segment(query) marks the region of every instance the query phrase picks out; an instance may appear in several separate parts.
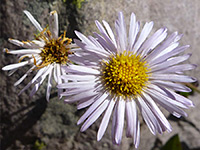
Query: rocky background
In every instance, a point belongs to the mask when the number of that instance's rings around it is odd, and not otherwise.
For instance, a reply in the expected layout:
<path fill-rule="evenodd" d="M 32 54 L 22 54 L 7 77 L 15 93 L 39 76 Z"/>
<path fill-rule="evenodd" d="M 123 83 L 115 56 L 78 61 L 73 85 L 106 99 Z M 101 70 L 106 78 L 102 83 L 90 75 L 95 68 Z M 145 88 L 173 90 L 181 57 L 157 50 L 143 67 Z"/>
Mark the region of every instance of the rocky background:
<path fill-rule="evenodd" d="M 34 17 L 41 23 L 44 28 L 47 24 L 50 10 L 56 10 L 59 15 L 59 24 L 61 34 L 66 29 L 69 37 L 75 38 L 74 30 L 80 31 L 87 35 L 92 34 L 92 31 L 98 31 L 93 20 L 107 20 L 113 27 L 118 11 L 123 11 L 128 24 L 131 11 L 137 15 L 137 20 L 141 20 L 142 24 L 147 21 L 154 20 L 154 31 L 163 26 L 168 27 L 168 34 L 177 31 L 184 34 L 181 44 L 189 44 L 192 46 L 186 51 L 193 54 L 189 61 L 200 66 L 200 49 L 199 45 L 200 41 L 200 1 L 198 0 L 112 0 L 20 0 L 0 0 L 0 50 L 1 48 L 0 68 L 8 64 L 17 62 L 17 57 L 2 53 L 4 47 L 12 49 L 20 49 L 6 41 L 9 37 L 23 40 L 33 39 L 33 36 L 36 31 L 34 27 L 23 13 L 25 9 L 31 12 Z M 42 86 L 35 96 L 31 98 L 29 96 L 29 90 L 25 91 L 22 95 L 18 96 L 18 92 L 27 84 L 31 77 L 17 87 L 12 86 L 15 82 L 24 72 L 27 68 L 26 67 L 9 77 L 7 72 L 1 71 L 0 81 L 1 91 L 0 97 L 1 115 L 0 121 L 1 125 L 0 135 L 1 143 L 1 150 L 67 150 L 71 149 L 76 150 L 93 150 L 110 149 L 125 150 L 134 149 L 134 145 L 132 145 L 132 140 L 124 137 L 121 146 L 112 145 L 111 138 L 111 123 L 100 143 L 96 141 L 96 136 L 99 125 L 101 118 L 84 133 L 79 132 L 80 126 L 75 125 L 78 119 L 86 110 L 81 110 L 77 111 L 75 105 L 64 104 L 63 101 L 58 99 L 56 89 L 52 90 L 50 103 L 47 103 L 45 99 L 45 86 Z M 164 110 L 166 116 L 169 120 L 173 128 L 173 132 L 162 135 L 152 135 L 147 127 L 143 122 L 141 125 L 141 141 L 138 150 L 159 150 L 173 135 L 178 134 L 182 145 L 182 149 L 187 150 L 200 150 L 200 94 L 195 92 L 189 97 L 197 107 L 185 111 L 189 114 L 187 118 L 177 119 L 171 116 Z M 200 82 L 200 67 L 187 73 L 197 78 Z"/>

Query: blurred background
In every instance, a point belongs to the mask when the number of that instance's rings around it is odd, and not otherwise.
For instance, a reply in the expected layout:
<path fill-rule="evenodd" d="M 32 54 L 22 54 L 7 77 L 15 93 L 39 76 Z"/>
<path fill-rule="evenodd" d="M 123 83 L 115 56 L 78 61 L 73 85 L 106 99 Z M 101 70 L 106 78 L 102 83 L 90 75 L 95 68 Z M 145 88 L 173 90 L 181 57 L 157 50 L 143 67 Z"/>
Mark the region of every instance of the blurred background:
<path fill-rule="evenodd" d="M 193 54 L 189 60 L 189 62 L 200 66 L 200 4 L 200 0 L 129 0 L 0 0 L 0 62 L 0 68 L 8 64 L 17 63 L 17 57 L 3 53 L 2 48 L 21 49 L 7 42 L 7 38 L 13 38 L 21 40 L 32 40 L 37 32 L 35 28 L 24 14 L 22 10 L 28 10 L 45 28 L 48 23 L 49 12 L 53 10 L 57 10 L 59 17 L 60 34 L 67 30 L 68 37 L 75 38 L 74 30 L 80 31 L 86 35 L 91 35 L 93 31 L 98 32 L 93 20 L 105 20 L 109 22 L 112 27 L 114 27 L 114 22 L 117 17 L 119 11 L 123 11 L 127 24 L 129 23 L 131 12 L 135 12 L 137 19 L 143 24 L 150 21 L 154 21 L 154 31 L 162 27 L 167 27 L 169 34 L 175 31 L 185 34 L 181 41 L 181 45 L 192 45 L 186 52 Z M 17 88 L 13 85 L 25 72 L 30 67 L 25 67 L 9 77 L 7 72 L 1 70 L 0 83 L 1 88 L 0 99 L 0 124 L 1 128 L 0 132 L 1 146 L 1 150 L 86 150 L 94 150 L 109 149 L 124 150 L 135 149 L 131 139 L 125 137 L 125 132 L 120 146 L 113 145 L 111 139 L 111 122 L 105 134 L 100 142 L 96 142 L 96 137 L 101 118 L 86 131 L 82 133 L 79 131 L 80 127 L 76 125 L 77 119 L 87 110 L 76 110 L 76 105 L 64 104 L 63 100 L 59 100 L 56 92 L 56 88 L 52 89 L 50 102 L 46 102 L 45 95 L 45 84 L 42 85 L 36 95 L 31 98 L 29 96 L 30 89 L 18 96 L 19 91 L 28 83 L 32 76 L 28 78 L 21 84 Z M 194 91 L 193 93 L 186 94 L 194 103 L 196 107 L 185 111 L 188 113 L 188 117 L 177 119 L 164 110 L 162 110 L 170 122 L 173 128 L 173 132 L 153 136 L 141 118 L 141 141 L 138 150 L 164 150 L 168 149 L 177 150 L 200 150 L 200 94 Z M 200 81 L 200 67 L 196 67 L 198 68 L 186 73 L 195 77 Z M 194 86 L 198 86 L 197 82 Z"/>

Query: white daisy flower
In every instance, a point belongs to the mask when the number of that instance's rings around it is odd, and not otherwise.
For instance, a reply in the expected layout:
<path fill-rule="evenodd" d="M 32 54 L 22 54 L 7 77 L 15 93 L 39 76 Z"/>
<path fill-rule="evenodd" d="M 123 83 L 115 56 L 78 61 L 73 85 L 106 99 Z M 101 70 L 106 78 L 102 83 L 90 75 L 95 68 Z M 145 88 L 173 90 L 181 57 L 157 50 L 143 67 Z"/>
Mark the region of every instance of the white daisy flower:
<path fill-rule="evenodd" d="M 2 70 L 10 70 L 10 75 L 20 68 L 22 68 L 26 65 L 30 65 L 32 67 L 13 85 L 18 86 L 31 72 L 37 70 L 37 74 L 33 78 L 21 91 L 20 94 L 30 87 L 31 85 L 35 85 L 34 86 L 30 94 L 30 97 L 34 95 L 44 80 L 48 75 L 48 81 L 46 95 L 46 99 L 49 100 L 51 87 L 52 87 L 52 77 L 58 85 L 64 82 L 59 76 L 67 74 L 64 71 L 61 66 L 65 66 L 70 62 L 69 55 L 73 53 L 72 48 L 76 47 L 75 44 L 72 44 L 72 39 L 66 37 L 66 30 L 59 38 L 58 33 L 59 33 L 58 20 L 58 15 L 56 11 L 50 12 L 49 22 L 49 26 L 43 29 L 41 26 L 28 11 L 25 10 L 24 12 L 29 19 L 39 32 L 36 36 L 34 40 L 30 41 L 29 40 L 25 41 L 21 41 L 14 39 L 9 39 L 9 43 L 10 42 L 16 45 L 24 48 L 25 49 L 13 50 L 3 49 L 9 54 L 14 54 L 18 55 L 19 59 L 19 63 L 13 64 L 8 65 L 2 68 Z M 58 90 L 58 94 L 63 91 L 62 90 Z"/>
<path fill-rule="evenodd" d="M 173 129 L 157 105 L 161 106 L 177 117 L 188 116 L 181 108 L 193 107 L 193 102 L 173 91 L 189 92 L 192 90 L 180 83 L 185 82 L 194 82 L 195 78 L 183 75 L 183 71 L 194 69 L 196 65 L 190 64 L 179 64 L 187 59 L 192 55 L 188 54 L 176 56 L 189 47 L 189 45 L 178 47 L 181 36 L 176 32 L 167 37 L 167 28 L 158 29 L 151 37 L 147 38 L 153 27 L 153 22 L 146 23 L 139 35 L 140 24 L 136 20 L 134 13 L 131 14 L 130 25 L 128 36 L 127 35 L 123 14 L 120 12 L 115 24 L 116 36 L 106 21 L 103 21 L 103 25 L 96 20 L 96 24 L 101 34 L 94 33 L 96 38 L 89 36 L 87 39 L 83 34 L 76 32 L 81 41 L 77 40 L 74 42 L 83 49 L 84 53 L 83 57 L 77 57 L 77 61 L 81 63 L 88 63 L 88 65 L 71 65 L 66 68 L 70 73 L 61 77 L 64 79 L 71 79 L 78 82 L 65 83 L 57 85 L 59 89 L 67 89 L 61 95 L 66 97 L 65 101 L 69 103 L 78 101 L 78 109 L 84 108 L 90 105 L 89 108 L 78 121 L 78 125 L 82 123 L 81 131 L 85 131 L 89 127 L 96 121 L 103 112 L 105 112 L 98 131 L 97 138 L 98 142 L 101 139 L 105 132 L 112 113 L 113 111 L 112 128 L 112 138 L 114 144 L 120 144 L 122 138 L 122 134 L 124 126 L 124 118 L 126 118 L 126 137 L 133 137 L 133 142 L 136 148 L 138 147 L 140 138 L 140 123 L 137 110 L 139 109 L 143 118 L 150 130 L 154 135 L 157 133 L 161 134 L 166 131 L 170 132 Z M 84 58 L 88 55 L 88 61 Z"/>

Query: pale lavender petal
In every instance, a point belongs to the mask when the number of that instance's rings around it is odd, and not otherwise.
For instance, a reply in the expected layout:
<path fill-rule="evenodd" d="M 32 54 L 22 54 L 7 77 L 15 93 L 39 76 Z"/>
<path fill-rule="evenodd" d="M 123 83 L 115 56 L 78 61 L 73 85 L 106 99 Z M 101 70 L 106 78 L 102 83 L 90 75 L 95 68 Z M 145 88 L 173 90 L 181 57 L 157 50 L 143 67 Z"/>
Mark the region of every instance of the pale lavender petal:
<path fill-rule="evenodd" d="M 31 73 L 36 66 L 32 66 L 19 80 L 15 82 L 14 86 L 16 86 L 20 84 L 28 75 L 30 73 Z"/>
<path fill-rule="evenodd" d="M 112 114 L 113 109 L 116 102 L 114 100 L 110 100 L 110 102 L 105 113 L 100 125 L 99 128 L 97 136 L 97 141 L 100 141 L 105 132 L 109 122 L 111 114 Z"/>
<path fill-rule="evenodd" d="M 153 49 L 165 39 L 167 35 L 167 30 L 166 28 L 162 28 L 160 29 L 153 34 L 150 38 L 146 40 L 138 51 L 139 54 L 141 54 L 141 57 L 144 58 L 144 55 L 145 57 L 148 52 L 149 54 L 149 51 Z"/>
<path fill-rule="evenodd" d="M 156 104 L 150 96 L 144 92 L 141 94 L 144 96 L 144 100 L 149 106 L 149 107 L 154 114 L 160 122 L 161 127 L 165 127 L 163 129 L 163 133 L 166 129 L 169 133 L 170 132 L 172 131 L 172 127 L 171 126 L 165 117 Z"/>
<path fill-rule="evenodd" d="M 93 90 L 94 89 L 90 90 L 89 90 L 86 92 L 83 91 L 83 92 L 75 94 L 75 95 L 68 97 L 68 99 L 65 99 L 65 102 L 70 103 L 78 101 L 80 101 L 84 100 L 85 97 L 88 97 L 92 96 L 96 94 Z M 64 94 L 61 94 L 62 97 Z"/>
<path fill-rule="evenodd" d="M 82 109 L 92 104 L 95 100 L 95 96 L 91 97 L 88 98 L 84 100 L 86 101 L 79 101 L 77 105 L 77 109 L 80 110 L 78 109 Z"/>
<path fill-rule="evenodd" d="M 153 22 L 149 22 L 151 23 L 145 23 L 145 24 L 137 41 L 135 44 L 133 50 L 134 48 L 134 52 L 135 54 L 146 39 L 151 31 L 153 27 Z"/>
<path fill-rule="evenodd" d="M 47 101 L 49 101 L 51 89 L 52 87 L 52 76 L 53 66 L 50 67 L 52 67 L 49 73 L 47 86 L 46 97 Z"/>
<path fill-rule="evenodd" d="M 41 50 L 39 49 L 24 49 L 16 50 L 12 50 L 4 49 L 4 51 L 10 54 L 21 54 L 19 55 L 26 54 L 36 54 L 41 53 Z"/>
<path fill-rule="evenodd" d="M 165 70 L 163 69 L 168 68 L 172 66 L 182 62 L 188 59 L 191 55 L 192 54 L 186 54 L 188 55 L 179 56 L 171 58 L 168 60 L 162 63 L 160 63 L 156 65 L 151 65 L 151 72 L 155 72 L 161 70 Z"/>
<path fill-rule="evenodd" d="M 57 39 L 58 37 L 59 28 L 58 21 L 58 15 L 56 11 L 52 11 L 50 12 L 49 23 L 49 28 L 52 34 L 52 38 L 53 38 Z"/>
<path fill-rule="evenodd" d="M 122 99 L 121 98 L 118 102 L 117 107 L 116 122 L 115 129 L 116 127 L 115 136 L 115 140 L 116 144 L 120 144 L 121 142 L 123 130 L 124 124 L 125 107 L 125 101 Z"/>
<path fill-rule="evenodd" d="M 33 88 L 30 93 L 30 97 L 32 97 L 38 90 L 40 86 L 43 82 L 47 75 L 52 71 L 53 67 L 53 66 L 50 65 L 47 70 L 48 71 L 44 71 L 46 72 L 40 76 L 33 84 L 35 84 Z"/>
<path fill-rule="evenodd" d="M 87 130 L 87 128 L 91 126 L 99 117 L 104 111 L 107 107 L 109 103 L 109 100 L 104 100 L 102 104 L 99 106 L 98 107 L 91 115 L 90 117 L 89 115 L 89 117 L 82 126 L 80 130 L 82 132 L 86 130 Z"/>
<path fill-rule="evenodd" d="M 154 84 L 169 88 L 170 88 L 176 91 L 187 92 L 191 92 L 191 89 L 186 86 L 182 84 L 175 83 L 167 81 L 156 80 L 152 80 L 151 83 Z"/>
<path fill-rule="evenodd" d="M 134 127 L 137 127 L 133 125 L 134 122 L 134 118 L 133 114 L 134 116 L 133 112 L 132 108 L 133 109 L 131 104 L 131 100 L 126 100 L 126 104 L 125 108 L 126 116 L 127 125 L 126 134 L 127 137 L 132 137 L 133 135 L 133 131 Z"/>
<path fill-rule="evenodd" d="M 158 80 L 168 81 L 175 82 L 195 82 L 196 80 L 195 78 L 183 75 L 171 74 L 159 74 L 153 73 L 155 74 L 151 74 L 153 75 L 149 77 L 149 79 Z"/>
<path fill-rule="evenodd" d="M 35 81 L 39 79 L 39 77 L 40 77 L 48 70 L 49 66 L 47 66 L 42 68 L 41 68 L 30 82 L 22 89 L 18 95 L 19 95 L 31 86 Z"/>
<path fill-rule="evenodd" d="M 180 53 L 185 51 L 189 46 L 190 45 L 186 45 L 184 46 L 178 47 L 174 49 L 169 52 L 164 54 L 159 57 L 157 57 L 153 60 L 151 61 L 151 65 L 159 63 L 164 61 L 171 57 L 176 55 Z"/>
<path fill-rule="evenodd" d="M 183 110 L 179 108 L 168 100 L 169 98 L 158 92 L 156 90 L 146 89 L 146 91 L 150 96 L 154 98 L 154 102 L 155 101 L 168 111 L 175 116 L 179 118 L 179 117 L 183 116 L 187 116 L 187 115 Z"/>
<path fill-rule="evenodd" d="M 95 101 L 89 108 L 81 117 L 78 121 L 77 123 L 78 125 L 81 124 L 85 119 L 86 121 L 86 118 L 92 114 L 100 105 L 104 100 L 105 102 L 105 98 L 106 99 L 108 95 L 104 93 L 103 95 L 97 97 Z"/>
<path fill-rule="evenodd" d="M 2 70 L 5 70 L 3 71 L 7 70 L 11 70 L 19 68 L 31 63 L 33 63 L 33 59 L 29 59 L 31 60 L 20 62 L 21 63 L 11 64 L 3 67 Z"/>
<path fill-rule="evenodd" d="M 43 30 L 41 26 L 40 25 L 31 14 L 31 13 L 26 10 L 24 10 L 24 12 L 29 19 L 32 23 L 37 29 L 40 33 L 42 30 Z"/>
<path fill-rule="evenodd" d="M 107 22 L 103 20 L 104 21 L 102 21 L 111 39 L 115 47 L 117 46 L 114 34 L 111 28 Z"/>
<path fill-rule="evenodd" d="M 178 34 L 179 33 L 175 32 L 173 33 L 159 46 L 150 53 L 145 59 L 147 62 L 150 62 L 158 55 L 168 47 L 174 42 L 175 42 L 175 40 L 178 35 Z"/>

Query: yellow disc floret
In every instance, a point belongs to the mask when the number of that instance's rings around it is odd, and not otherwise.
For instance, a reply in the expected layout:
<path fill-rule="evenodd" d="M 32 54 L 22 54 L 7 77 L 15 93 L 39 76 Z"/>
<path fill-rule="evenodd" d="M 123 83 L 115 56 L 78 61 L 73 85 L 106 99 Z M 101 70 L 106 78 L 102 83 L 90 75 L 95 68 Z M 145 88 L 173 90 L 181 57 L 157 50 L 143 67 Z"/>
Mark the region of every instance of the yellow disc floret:
<path fill-rule="evenodd" d="M 63 35 L 62 35 L 56 39 L 52 38 L 51 33 L 49 30 L 45 31 L 47 29 L 45 28 L 36 38 L 41 40 L 41 39 L 45 41 L 45 45 L 44 46 L 41 50 L 42 50 L 40 54 L 42 61 L 43 62 L 39 65 L 34 64 L 37 66 L 38 70 L 39 69 L 52 63 L 66 64 L 69 62 L 68 55 L 73 53 L 69 51 L 71 49 L 69 45 L 71 44 L 72 40 L 72 39 L 65 37 L 66 35 L 66 30 Z"/>
<path fill-rule="evenodd" d="M 117 96 L 121 96 L 126 97 L 135 96 L 141 93 L 146 84 L 148 80 L 148 75 L 147 73 L 149 70 L 145 61 L 141 61 L 141 57 L 131 53 L 132 52 L 124 52 L 124 53 L 113 55 L 110 57 L 109 61 L 105 62 L 102 63 L 102 75 L 101 80 L 108 91 L 112 93 Z"/>

